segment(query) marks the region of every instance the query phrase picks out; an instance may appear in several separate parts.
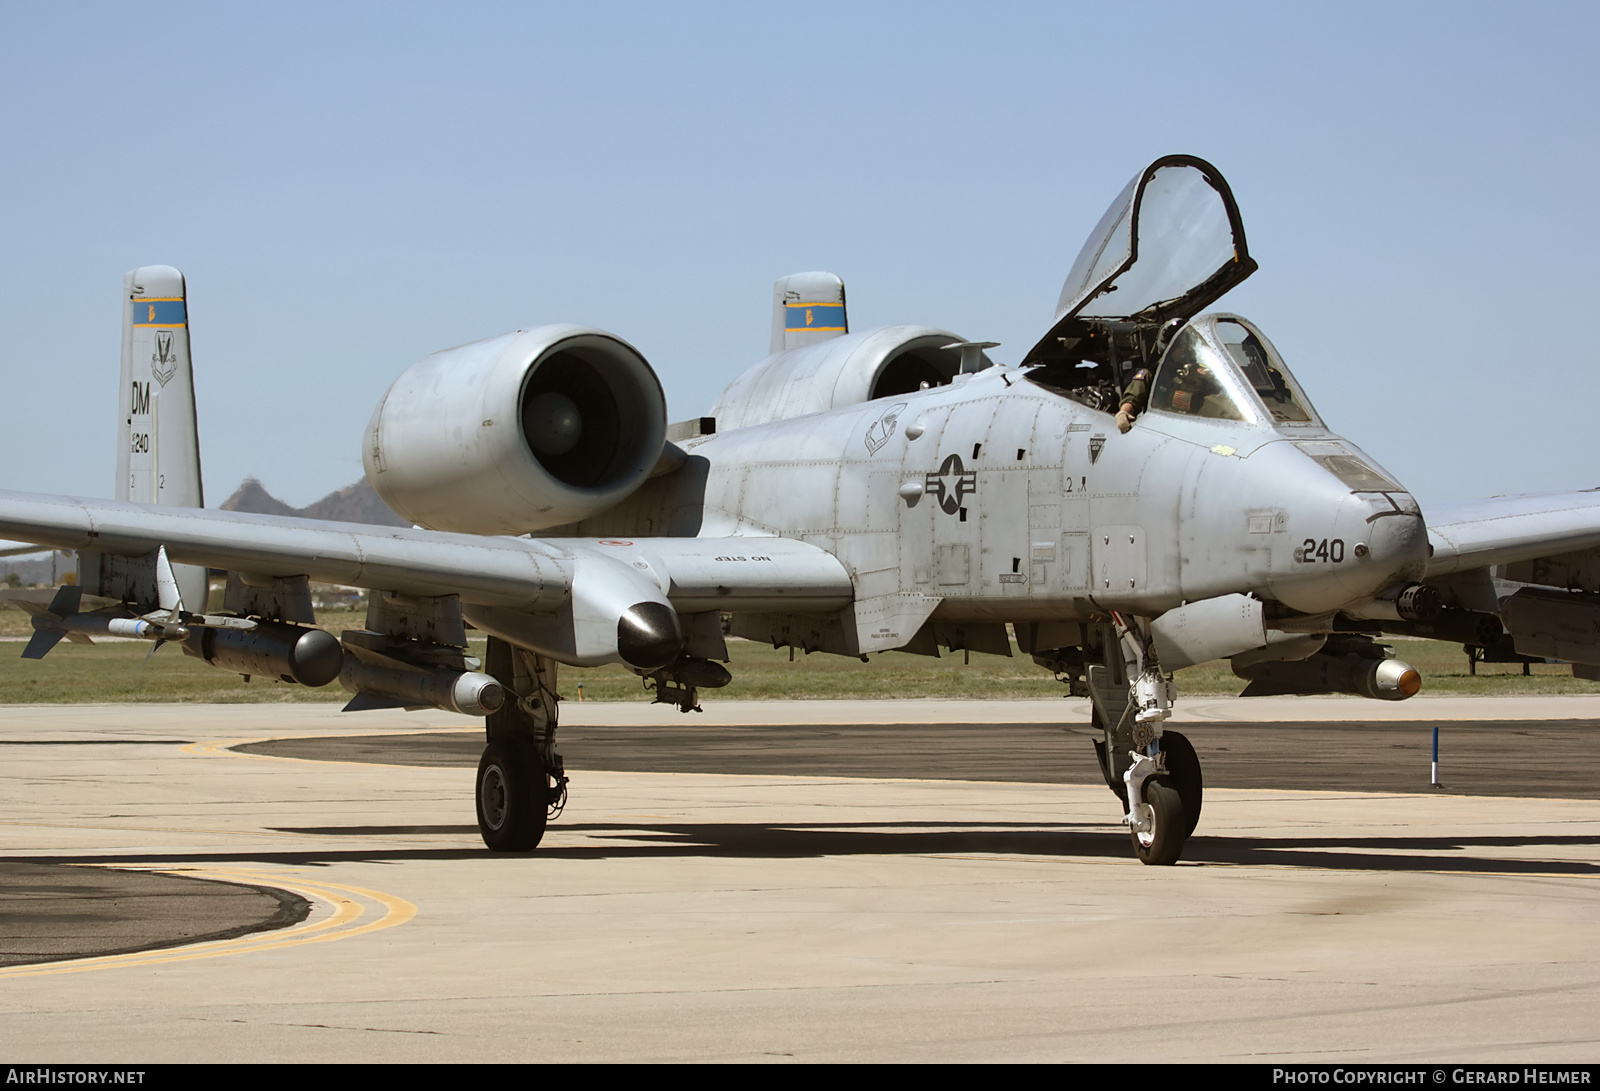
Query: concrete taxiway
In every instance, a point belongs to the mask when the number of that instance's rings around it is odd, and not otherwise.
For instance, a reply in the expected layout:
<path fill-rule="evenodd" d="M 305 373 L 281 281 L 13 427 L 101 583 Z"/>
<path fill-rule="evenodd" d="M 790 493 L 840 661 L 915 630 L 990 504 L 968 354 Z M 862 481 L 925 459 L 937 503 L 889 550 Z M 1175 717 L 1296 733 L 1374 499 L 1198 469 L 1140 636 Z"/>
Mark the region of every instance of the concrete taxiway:
<path fill-rule="evenodd" d="M 1586 758 L 1600 722 L 1600 698 L 1417 699 L 1394 707 L 1341 699 L 1185 701 L 1179 714 L 1211 777 L 1200 827 L 1178 868 L 1138 866 L 1078 726 L 1088 718 L 1079 701 L 710 703 L 703 718 L 640 705 L 564 705 L 572 801 L 537 853 L 497 858 L 482 850 L 472 821 L 472 721 L 437 713 L 339 715 L 333 706 L 49 706 L 0 710 L 7 780 L 1 799 L 0 1043 L 8 1061 L 145 1062 L 200 1060 L 1032 1060 L 1589 1061 L 1600 1051 L 1600 806 Z M 1427 743 L 1443 723 L 1446 792 L 1427 788 Z"/>

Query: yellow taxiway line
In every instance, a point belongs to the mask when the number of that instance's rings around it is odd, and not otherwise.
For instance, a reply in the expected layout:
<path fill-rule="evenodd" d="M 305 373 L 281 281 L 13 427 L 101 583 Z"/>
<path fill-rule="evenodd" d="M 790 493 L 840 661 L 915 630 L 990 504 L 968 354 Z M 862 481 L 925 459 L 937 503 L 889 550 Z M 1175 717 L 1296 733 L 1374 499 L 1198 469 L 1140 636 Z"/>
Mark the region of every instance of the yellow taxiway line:
<path fill-rule="evenodd" d="M 368 889 L 265 872 L 199 867 L 140 869 L 217 881 L 278 887 L 332 907 L 330 915 L 286 929 L 176 947 L 42 964 L 32 964 L 0 969 L 0 979 L 42 976 L 115 968 L 149 966 L 251 953 L 345 939 L 405 924 L 418 913 L 415 905 L 397 896 Z M 367 919 L 375 912 L 382 912 L 376 919 Z"/>

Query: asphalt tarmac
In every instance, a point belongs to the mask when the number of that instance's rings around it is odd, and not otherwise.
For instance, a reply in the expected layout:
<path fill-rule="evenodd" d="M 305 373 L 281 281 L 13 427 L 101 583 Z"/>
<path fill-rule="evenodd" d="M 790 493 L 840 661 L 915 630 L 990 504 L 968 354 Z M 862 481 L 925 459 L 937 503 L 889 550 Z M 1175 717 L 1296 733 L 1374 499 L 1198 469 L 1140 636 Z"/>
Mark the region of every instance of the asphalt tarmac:
<path fill-rule="evenodd" d="M 139 952 L 183 945 L 221 941 L 299 924 L 309 916 L 312 904 L 301 896 L 270 887 L 132 870 L 10 860 L 0 863 L 0 899 L 6 907 L 1 931 L 0 967 Z"/>
<path fill-rule="evenodd" d="M 819 724 L 705 725 L 681 719 L 654 726 L 576 725 L 559 730 L 559 746 L 570 777 L 588 770 L 933 779 L 1061 784 L 1103 784 L 1086 726 L 1043 723 Z M 1600 799 L 1600 775 L 1572 756 L 1588 751 L 1600 737 L 1600 720 L 1580 719 L 1532 724 L 1520 720 L 1375 723 L 1205 723 L 1185 730 L 1202 762 L 1206 785 L 1217 788 L 1404 792 L 1430 790 L 1433 729 L 1440 729 L 1443 791 L 1456 794 Z M 279 739 L 241 745 L 242 752 L 306 759 L 442 767 L 476 767 L 483 748 L 482 734 L 466 732 Z"/>
<path fill-rule="evenodd" d="M 0 1037 L 14 1061 L 389 1060 L 1148 1060 L 1587 1061 L 1599 1051 L 1600 806 L 1584 765 L 1600 720 L 1600 699 L 1416 699 L 1399 706 L 1320 699 L 1190 702 L 1178 717 L 1207 770 L 1206 811 L 1179 867 L 1138 866 L 1079 726 L 1088 715 L 1073 702 L 722 703 L 696 718 L 649 706 L 565 705 L 562 738 L 574 796 L 536 853 L 495 857 L 482 850 L 471 815 L 476 724 L 438 713 L 345 715 L 313 705 L 6 708 L 0 856 Z M 1428 747 L 1439 723 L 1446 790 L 1427 787 Z"/>

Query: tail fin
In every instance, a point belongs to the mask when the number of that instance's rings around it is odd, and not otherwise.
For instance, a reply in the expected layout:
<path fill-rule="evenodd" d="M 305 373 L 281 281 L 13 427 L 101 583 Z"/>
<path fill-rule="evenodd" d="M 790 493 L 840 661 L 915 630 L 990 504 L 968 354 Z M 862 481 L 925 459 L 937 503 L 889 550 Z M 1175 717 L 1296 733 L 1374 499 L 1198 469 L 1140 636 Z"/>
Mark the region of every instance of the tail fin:
<path fill-rule="evenodd" d="M 838 276 L 824 271 L 794 274 L 781 278 L 774 284 L 771 351 L 775 353 L 840 336 L 848 332 L 844 284 Z"/>
<path fill-rule="evenodd" d="M 125 274 L 124 283 L 116 499 L 152 504 L 203 507 L 203 499 L 185 281 L 181 271 L 168 266 L 149 266 Z M 202 613 L 206 606 L 207 579 L 204 567 L 174 564 L 173 572 L 185 608 Z M 89 564 L 80 564 L 80 580 L 91 576 L 89 593 L 116 593 L 100 577 L 98 558 L 84 558 Z"/>
<path fill-rule="evenodd" d="M 197 507 L 203 504 L 184 276 L 168 265 L 136 269 L 124 276 L 125 298 L 123 316 L 120 408 L 121 414 L 116 499 L 145 503 Z"/>

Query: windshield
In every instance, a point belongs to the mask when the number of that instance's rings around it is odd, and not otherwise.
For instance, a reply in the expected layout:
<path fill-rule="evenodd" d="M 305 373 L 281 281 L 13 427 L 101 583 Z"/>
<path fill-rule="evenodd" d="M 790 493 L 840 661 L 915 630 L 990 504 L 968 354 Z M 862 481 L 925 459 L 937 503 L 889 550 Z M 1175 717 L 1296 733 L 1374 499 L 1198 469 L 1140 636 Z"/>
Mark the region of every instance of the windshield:
<path fill-rule="evenodd" d="M 1249 382 L 1275 422 L 1309 422 L 1313 419 L 1304 406 L 1285 370 L 1273 358 L 1262 338 L 1239 321 L 1219 318 L 1215 323 L 1215 329 L 1224 348 Z"/>
<path fill-rule="evenodd" d="M 1149 408 L 1186 415 L 1240 421 L 1251 419 L 1243 410 L 1239 391 L 1229 387 L 1238 387 L 1238 381 L 1226 362 L 1202 337 L 1192 324 L 1179 333 L 1163 358 L 1150 399 Z"/>
<path fill-rule="evenodd" d="M 1151 409 L 1191 416 L 1288 426 L 1303 424 L 1321 428 L 1320 421 L 1274 347 L 1256 328 L 1234 315 L 1219 314 L 1199 317 L 1179 331 L 1162 358 L 1147 405 Z"/>

